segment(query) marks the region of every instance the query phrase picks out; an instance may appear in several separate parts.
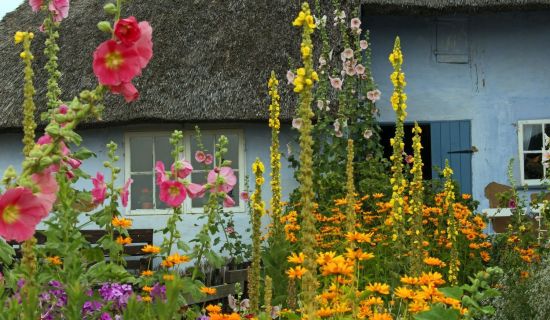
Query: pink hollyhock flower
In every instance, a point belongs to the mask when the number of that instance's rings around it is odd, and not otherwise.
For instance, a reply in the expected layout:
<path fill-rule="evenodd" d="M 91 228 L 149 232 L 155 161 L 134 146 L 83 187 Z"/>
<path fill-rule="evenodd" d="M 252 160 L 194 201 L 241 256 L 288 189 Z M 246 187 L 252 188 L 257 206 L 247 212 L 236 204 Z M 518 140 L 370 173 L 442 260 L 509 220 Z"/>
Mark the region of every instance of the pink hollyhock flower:
<path fill-rule="evenodd" d="M 118 86 L 126 82 L 126 83 L 130 82 L 133 78 L 141 73 L 141 59 L 137 50 L 133 47 L 128 47 L 113 40 L 107 40 L 98 46 L 94 53 L 93 66 L 93 70 L 100 84 L 114 86 Z"/>
<path fill-rule="evenodd" d="M 294 82 L 295 78 L 295 74 L 290 70 L 288 70 L 286 74 L 286 79 L 287 77 L 288 84 L 292 84 Z"/>
<path fill-rule="evenodd" d="M 373 133 L 373 131 L 369 129 L 368 129 L 364 131 L 364 135 L 363 133 L 365 139 L 370 139 L 372 137 Z"/>
<path fill-rule="evenodd" d="M 141 35 L 141 31 L 137 21 L 134 16 L 130 16 L 130 17 L 123 19 L 118 20 L 115 25 L 114 32 L 115 36 L 124 44 L 128 46 L 132 45 L 140 39 Z"/>
<path fill-rule="evenodd" d="M 319 59 L 319 67 L 322 67 L 326 65 L 327 63 L 326 59 L 325 58 L 321 56 Z"/>
<path fill-rule="evenodd" d="M 149 62 L 153 55 L 153 49 L 152 51 L 153 46 L 152 37 L 152 29 L 149 23 L 145 21 L 139 22 L 139 27 L 141 34 L 139 39 L 134 46 L 137 50 L 140 62 L 140 67 L 145 68 Z"/>
<path fill-rule="evenodd" d="M 166 180 L 167 180 L 165 166 L 163 162 L 161 161 L 157 161 L 155 167 L 156 180 L 156 184 L 159 185 Z"/>
<path fill-rule="evenodd" d="M 361 27 L 361 20 L 358 18 L 353 18 L 352 20 L 351 18 L 351 23 L 350 25 L 351 29 L 357 30 L 358 29 Z"/>
<path fill-rule="evenodd" d="M 123 82 L 118 85 L 110 86 L 109 87 L 112 93 L 117 94 L 121 94 L 124 98 L 126 102 L 131 102 L 137 100 L 139 97 L 139 93 L 135 86 L 130 82 Z"/>
<path fill-rule="evenodd" d="M 195 156 L 195 160 L 200 163 L 203 163 L 205 161 L 206 157 L 205 153 L 204 152 L 199 150 L 200 151 L 196 151 Z"/>
<path fill-rule="evenodd" d="M 93 198 L 93 202 L 96 204 L 102 204 L 104 201 L 106 196 L 107 186 L 104 180 L 104 177 L 102 173 L 98 172 L 97 171 L 96 177 L 92 178 L 93 188 L 91 191 L 91 194 Z"/>
<path fill-rule="evenodd" d="M 360 47 L 362 50 L 366 50 L 368 47 L 368 42 L 365 40 L 360 40 Z"/>
<path fill-rule="evenodd" d="M 41 202 L 43 206 L 46 215 L 51 211 L 54 204 L 57 198 L 57 194 L 59 187 L 54 175 L 47 170 L 43 171 L 45 172 L 40 173 L 36 173 L 31 176 L 32 181 L 38 187 L 38 191 L 35 195 Z"/>
<path fill-rule="evenodd" d="M 206 154 L 204 162 L 204 164 L 209 165 L 213 163 L 213 155 L 211 154 Z"/>
<path fill-rule="evenodd" d="M 121 202 L 123 207 L 127 207 L 128 203 L 129 195 L 129 191 L 130 187 L 133 182 L 133 179 L 129 178 L 124 185 L 120 192 Z"/>
<path fill-rule="evenodd" d="M 159 197 L 161 201 L 172 207 L 177 207 L 181 205 L 186 198 L 186 191 L 184 186 L 180 181 L 164 180 L 160 185 L 160 193 Z"/>
<path fill-rule="evenodd" d="M 231 197 L 226 194 L 223 202 L 223 206 L 227 208 L 236 206 L 235 205 L 235 202 Z"/>
<path fill-rule="evenodd" d="M 357 64 L 355 67 L 355 73 L 359 75 L 363 75 L 365 72 L 365 67 L 361 64 Z"/>
<path fill-rule="evenodd" d="M 63 20 L 63 19 L 68 17 L 69 7 L 69 0 L 51 0 L 48 9 L 53 13 L 55 22 L 59 22 Z"/>
<path fill-rule="evenodd" d="M 367 92 L 367 97 L 370 101 L 375 102 L 379 100 L 381 96 L 381 92 L 377 89 L 375 90 L 374 90 Z"/>
<path fill-rule="evenodd" d="M 301 127 L 303 123 L 303 120 L 300 118 L 294 118 L 292 121 L 292 127 L 298 130 L 300 130 Z"/>
<path fill-rule="evenodd" d="M 333 78 L 329 77 L 331 85 L 334 89 L 338 90 L 342 90 L 343 81 L 339 78 Z"/>
<path fill-rule="evenodd" d="M 242 191 L 240 194 L 240 199 L 245 202 L 248 202 L 250 198 L 249 193 L 246 191 Z"/>
<path fill-rule="evenodd" d="M 335 134 L 335 136 L 339 138 L 343 137 L 343 132 L 341 131 L 336 131 Z"/>
<path fill-rule="evenodd" d="M 228 167 L 217 167 L 212 170 L 208 173 L 207 180 L 208 184 L 212 185 L 211 192 L 222 192 L 227 193 L 232 190 L 236 183 L 237 179 L 232 168 Z"/>
<path fill-rule="evenodd" d="M 351 48 L 347 48 L 342 52 L 341 57 L 344 62 L 346 59 L 350 59 L 353 58 L 354 54 L 353 50 Z"/>
<path fill-rule="evenodd" d="M 235 231 L 234 227 L 230 227 L 232 226 L 225 228 L 225 232 L 229 234 L 231 234 L 235 233 Z"/>
<path fill-rule="evenodd" d="M 180 168 L 177 173 L 177 177 L 183 179 L 190 175 L 193 170 L 193 168 L 190 162 L 186 160 L 181 160 L 179 161 L 180 165 Z M 172 164 L 171 169 L 172 174 L 176 177 L 175 169 L 176 169 L 174 164 Z"/>
<path fill-rule="evenodd" d="M 43 201 L 38 197 L 33 194 L 31 190 L 23 187 L 16 188 L 7 190 L 4 194 L 0 195 L 0 236 L 9 241 L 14 240 L 20 242 L 30 239 L 34 234 L 36 226 L 48 213 L 44 207 Z"/>
<path fill-rule="evenodd" d="M 37 12 L 39 11 L 41 6 L 42 6 L 43 2 L 42 0 L 29 0 L 29 4 L 31 7 L 33 12 Z"/>
<path fill-rule="evenodd" d="M 204 185 L 197 184 L 193 183 L 188 183 L 185 187 L 190 198 L 194 199 L 195 198 L 202 198 L 204 195 L 206 191 L 206 189 Z"/>

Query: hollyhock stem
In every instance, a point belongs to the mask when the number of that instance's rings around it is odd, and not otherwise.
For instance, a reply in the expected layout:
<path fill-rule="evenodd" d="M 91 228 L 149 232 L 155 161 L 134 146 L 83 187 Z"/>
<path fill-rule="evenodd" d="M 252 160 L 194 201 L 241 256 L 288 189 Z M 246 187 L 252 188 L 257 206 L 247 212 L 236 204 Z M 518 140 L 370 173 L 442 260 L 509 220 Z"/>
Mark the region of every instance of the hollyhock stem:
<path fill-rule="evenodd" d="M 59 98 L 62 92 L 58 82 L 61 75 L 58 69 L 57 56 L 60 49 L 57 43 L 57 39 L 59 38 L 59 34 L 57 30 L 57 24 L 53 18 L 53 13 L 50 11 L 44 22 L 44 26 L 47 37 L 45 44 L 44 54 L 48 57 L 48 61 L 45 67 L 49 75 L 47 83 L 47 91 L 46 95 L 48 99 L 47 104 L 50 112 L 59 106 L 61 102 Z"/>

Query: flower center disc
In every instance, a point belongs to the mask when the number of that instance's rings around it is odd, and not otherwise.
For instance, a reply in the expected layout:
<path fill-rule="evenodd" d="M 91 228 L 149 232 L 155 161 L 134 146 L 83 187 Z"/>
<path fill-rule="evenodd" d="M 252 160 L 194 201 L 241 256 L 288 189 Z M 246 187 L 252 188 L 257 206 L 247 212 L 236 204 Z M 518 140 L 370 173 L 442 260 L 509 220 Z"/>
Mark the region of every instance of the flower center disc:
<path fill-rule="evenodd" d="M 1 216 L 5 223 L 10 224 L 14 224 L 12 223 L 16 222 L 20 215 L 20 213 L 18 207 L 14 205 L 7 205 L 9 206 L 5 207 L 3 211 Z"/>
<path fill-rule="evenodd" d="M 121 53 L 117 51 L 115 51 L 108 53 L 105 57 L 105 63 L 108 69 L 114 70 L 118 69 L 123 62 L 124 60 Z"/>

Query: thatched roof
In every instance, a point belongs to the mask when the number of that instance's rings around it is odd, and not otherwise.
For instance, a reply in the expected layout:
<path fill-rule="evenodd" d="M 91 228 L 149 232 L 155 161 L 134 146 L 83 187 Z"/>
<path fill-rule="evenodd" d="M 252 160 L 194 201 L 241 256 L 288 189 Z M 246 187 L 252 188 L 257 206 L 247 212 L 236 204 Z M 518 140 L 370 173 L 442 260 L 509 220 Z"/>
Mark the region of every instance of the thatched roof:
<path fill-rule="evenodd" d="M 550 0 L 361 0 L 367 12 L 378 14 L 393 13 L 420 14 L 429 14 L 457 12 L 481 12 L 507 10 L 521 10 L 544 9 L 550 8 Z"/>
<path fill-rule="evenodd" d="M 299 8 L 299 1 L 277 0 L 262 1 L 252 0 L 133 0 L 127 2 L 123 16 L 134 15 L 139 20 L 148 20 L 153 28 L 154 55 L 149 65 L 135 83 L 141 95 L 138 101 L 128 104 L 119 96 L 108 95 L 102 123 L 124 123 L 140 121 L 240 121 L 267 119 L 267 80 L 273 67 L 281 79 L 285 77 L 291 56 L 299 57 L 299 32 L 289 24 Z M 12 129 L 20 126 L 22 97 L 23 65 L 18 56 L 21 46 L 14 46 L 13 35 L 18 29 L 35 31 L 33 51 L 37 57 L 34 62 L 37 92 L 37 105 L 40 111 L 45 111 L 45 83 L 47 76 L 43 68 L 46 61 L 42 54 L 45 35 L 36 30 L 42 21 L 42 15 L 33 13 L 26 2 L 0 22 L 0 130 Z M 69 18 L 63 21 L 60 42 L 61 52 L 59 56 L 60 69 L 63 74 L 60 84 L 63 90 L 62 99 L 69 100 L 83 89 L 92 88 L 96 83 L 92 70 L 92 54 L 95 47 L 106 38 L 96 27 L 98 21 L 106 19 L 102 9 L 104 1 L 94 0 L 71 0 Z M 293 103 L 286 103 L 281 115 L 288 120 L 292 115 Z"/>
<path fill-rule="evenodd" d="M 189 121 L 250 121 L 267 119 L 266 81 L 272 68 L 277 72 L 282 84 L 291 59 L 298 57 L 299 33 L 290 24 L 300 5 L 300 0 L 132 0 L 127 2 L 123 16 L 134 15 L 140 20 L 149 20 L 153 27 L 154 55 L 152 61 L 135 83 L 141 94 L 140 100 L 128 105 L 120 96 L 109 95 L 105 101 L 106 107 L 102 121 L 93 125 L 138 122 Z M 18 56 L 20 47 L 13 44 L 13 34 L 18 30 L 36 31 L 32 50 L 37 58 L 34 65 L 36 75 L 37 101 L 39 113 L 45 110 L 45 89 L 46 73 L 43 69 L 45 62 L 42 52 L 45 35 L 36 30 L 44 17 L 31 11 L 26 0 L 19 8 L 6 16 L 0 23 L 0 131 L 20 128 L 23 76 L 23 66 Z M 106 18 L 102 9 L 105 0 L 71 0 L 69 18 L 64 21 L 60 41 L 61 50 L 60 59 L 62 98 L 68 100 L 84 89 L 93 87 L 96 83 L 91 66 L 93 49 L 106 38 L 95 26 L 97 22 Z M 550 6 L 550 0 L 361 0 L 368 13 L 425 12 L 467 9 L 512 9 Z M 293 94 L 283 94 L 282 118 L 289 120 L 294 112 Z"/>

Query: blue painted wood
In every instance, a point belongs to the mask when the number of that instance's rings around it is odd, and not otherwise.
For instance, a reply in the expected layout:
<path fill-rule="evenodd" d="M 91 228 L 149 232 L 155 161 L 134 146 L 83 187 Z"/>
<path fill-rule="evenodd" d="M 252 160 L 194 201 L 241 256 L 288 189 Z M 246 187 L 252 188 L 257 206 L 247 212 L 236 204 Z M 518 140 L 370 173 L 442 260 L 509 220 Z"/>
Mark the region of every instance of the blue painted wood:
<path fill-rule="evenodd" d="M 472 158 L 472 153 L 463 152 L 471 149 L 471 125 L 469 120 L 462 120 L 458 121 L 435 121 L 430 123 L 431 135 L 432 167 L 436 166 L 440 168 L 444 168 L 447 158 L 454 173 L 454 178 L 459 184 L 461 193 L 472 193 L 472 170 L 471 166 Z M 433 177 L 437 177 L 435 170 L 432 169 Z M 455 153 L 458 151 L 462 151 L 461 153 Z"/>
<path fill-rule="evenodd" d="M 430 127 L 431 136 L 431 140 L 432 170 L 432 176 L 434 179 L 438 177 L 437 172 L 434 168 L 434 166 L 441 168 L 441 153 L 442 155 L 441 146 L 441 122 L 431 122 Z"/>

